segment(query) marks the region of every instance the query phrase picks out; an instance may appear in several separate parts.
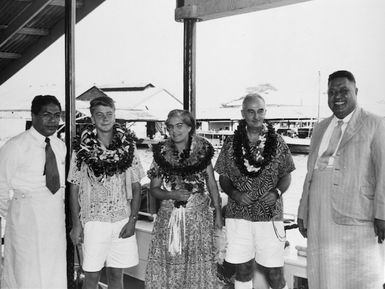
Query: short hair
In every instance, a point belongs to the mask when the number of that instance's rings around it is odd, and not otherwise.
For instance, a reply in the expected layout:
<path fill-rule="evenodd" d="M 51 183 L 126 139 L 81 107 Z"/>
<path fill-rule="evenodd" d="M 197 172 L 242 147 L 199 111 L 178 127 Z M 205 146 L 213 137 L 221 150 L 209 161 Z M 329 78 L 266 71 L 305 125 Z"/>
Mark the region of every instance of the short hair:
<path fill-rule="evenodd" d="M 249 101 L 254 99 L 258 99 L 264 102 L 265 104 L 265 99 L 260 95 L 257 93 L 250 93 L 246 95 L 242 103 L 242 110 L 244 109 L 245 103 L 249 102 Z"/>
<path fill-rule="evenodd" d="M 31 108 L 31 112 L 36 115 L 41 111 L 42 107 L 51 104 L 53 104 L 58 106 L 60 111 L 61 111 L 61 105 L 59 101 L 55 96 L 51 95 L 36 95 L 32 101 Z"/>
<path fill-rule="evenodd" d="M 189 133 L 190 136 L 194 135 L 196 128 L 195 119 L 189 111 L 180 109 L 173 109 L 175 110 L 171 110 L 168 114 L 166 122 L 166 126 L 169 122 L 170 118 L 175 117 L 180 117 L 184 124 L 185 124 L 190 127 L 191 127 L 191 129 Z"/>
<path fill-rule="evenodd" d="M 354 76 L 351 72 L 344 70 L 338 70 L 340 71 L 336 71 L 329 75 L 328 79 L 328 83 L 329 83 L 333 80 L 339 78 L 346 78 L 350 81 L 356 84 L 356 81 Z"/>
<path fill-rule="evenodd" d="M 94 98 L 90 103 L 90 112 L 92 116 L 97 106 L 106 106 L 111 108 L 114 110 L 115 110 L 115 106 L 114 101 L 113 99 L 107 96 L 99 96 L 101 97 Z"/>

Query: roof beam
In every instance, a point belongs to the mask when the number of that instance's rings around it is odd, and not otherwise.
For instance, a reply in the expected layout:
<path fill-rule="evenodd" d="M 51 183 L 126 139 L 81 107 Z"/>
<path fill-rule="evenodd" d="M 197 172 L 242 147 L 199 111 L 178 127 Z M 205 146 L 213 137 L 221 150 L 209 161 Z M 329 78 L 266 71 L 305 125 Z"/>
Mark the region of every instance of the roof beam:
<path fill-rule="evenodd" d="M 3 52 L 0 51 L 0 59 L 16 59 L 21 58 L 22 55 L 20 54 L 15 53 Z"/>
<path fill-rule="evenodd" d="M 182 21 L 185 19 L 198 19 L 202 21 L 228 16 L 236 15 L 251 12 L 283 6 L 311 0 L 186 0 L 182 1 L 177 1 L 177 7 L 175 10 L 175 21 Z"/>
<path fill-rule="evenodd" d="M 66 7 L 65 6 L 65 0 L 52 0 L 49 5 L 54 6 Z M 76 3 L 76 8 L 81 8 L 79 7 L 83 6 L 83 0 L 77 0 Z"/>
<path fill-rule="evenodd" d="M 0 85 L 2 84 L 18 71 L 21 69 L 44 50 L 59 38 L 63 35 L 64 31 L 65 23 L 64 19 L 61 19 L 55 26 L 50 29 L 49 35 L 40 39 L 38 43 L 35 44 L 28 48 L 28 50 L 24 51 L 21 58 L 11 62 L 0 74 Z M 91 12 L 102 3 L 106 0 L 83 0 L 84 5 L 77 13 L 76 18 L 76 22 L 78 22 Z"/>
<path fill-rule="evenodd" d="M 17 33 L 32 19 L 41 11 L 52 1 L 50 0 L 35 0 L 21 13 L 12 21 L 9 24 L 7 28 L 1 36 L 0 39 L 0 48 L 4 46 L 11 38 L 13 36 Z"/>
<path fill-rule="evenodd" d="M 21 34 L 38 36 L 45 36 L 49 35 L 49 30 L 47 29 L 29 28 L 25 27 L 21 29 L 16 33 Z M 6 30 L 8 27 L 8 25 L 0 25 L 0 30 Z"/>

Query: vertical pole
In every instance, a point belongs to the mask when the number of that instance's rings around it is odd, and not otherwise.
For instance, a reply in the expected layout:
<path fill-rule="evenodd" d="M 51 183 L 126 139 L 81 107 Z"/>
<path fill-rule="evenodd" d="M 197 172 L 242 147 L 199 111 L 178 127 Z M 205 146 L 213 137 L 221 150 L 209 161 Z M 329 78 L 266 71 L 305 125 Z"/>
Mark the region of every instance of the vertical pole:
<path fill-rule="evenodd" d="M 74 54 L 75 40 L 76 6 L 76 0 L 65 0 L 65 120 L 66 124 L 65 129 L 65 140 L 67 149 L 66 164 L 66 178 L 67 178 L 72 149 L 72 142 L 76 132 L 75 115 L 75 58 Z M 69 237 L 69 233 L 72 226 L 69 202 L 69 185 L 67 182 L 66 189 L 65 206 L 66 218 L 67 252 L 67 272 L 68 288 L 75 288 L 74 279 L 74 249 Z"/>
<path fill-rule="evenodd" d="M 185 110 L 189 110 L 192 114 L 195 119 L 196 117 L 196 89 L 195 85 L 196 67 L 195 63 L 196 53 L 196 19 L 184 19 L 184 63 L 183 86 L 183 106 Z"/>
<path fill-rule="evenodd" d="M 321 87 L 321 73 L 322 72 L 318 71 L 318 96 L 317 113 L 317 123 L 320 122 L 320 103 Z"/>

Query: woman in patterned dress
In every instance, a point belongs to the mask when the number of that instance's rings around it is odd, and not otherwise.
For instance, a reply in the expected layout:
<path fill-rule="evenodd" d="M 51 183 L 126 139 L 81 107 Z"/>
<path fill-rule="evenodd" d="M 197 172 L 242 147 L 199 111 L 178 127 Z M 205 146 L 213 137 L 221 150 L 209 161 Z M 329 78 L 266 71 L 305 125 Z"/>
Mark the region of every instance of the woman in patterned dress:
<path fill-rule="evenodd" d="M 170 138 L 160 144 L 153 146 L 154 160 L 148 174 L 151 180 L 150 189 L 152 195 L 162 201 L 154 226 L 152 242 L 150 247 L 145 280 L 146 289 L 156 288 L 169 289 L 203 289 L 217 288 L 217 269 L 215 260 L 214 227 L 219 230 L 222 228 L 222 221 L 220 199 L 211 161 L 214 151 L 212 145 L 205 139 L 195 135 L 195 120 L 189 112 L 184 110 L 172 110 L 168 115 L 166 123 Z M 213 219 L 213 210 L 209 203 L 214 205 L 215 217 Z"/>

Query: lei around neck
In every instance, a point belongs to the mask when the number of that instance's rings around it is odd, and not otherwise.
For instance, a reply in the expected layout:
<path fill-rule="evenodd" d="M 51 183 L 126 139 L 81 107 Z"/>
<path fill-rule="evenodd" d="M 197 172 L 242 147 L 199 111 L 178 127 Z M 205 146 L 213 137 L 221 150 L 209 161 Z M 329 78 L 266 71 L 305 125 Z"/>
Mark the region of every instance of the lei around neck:
<path fill-rule="evenodd" d="M 264 128 L 256 144 L 257 146 L 254 152 L 251 151 L 250 144 L 247 134 L 246 127 L 246 121 L 242 120 L 234 133 L 233 146 L 234 155 L 235 159 L 235 163 L 242 174 L 251 177 L 255 177 L 259 176 L 265 167 L 269 164 L 276 153 L 277 147 L 277 136 L 274 129 L 271 124 L 264 124 Z"/>
<path fill-rule="evenodd" d="M 131 167 L 134 156 L 135 144 L 136 137 L 131 131 L 116 123 L 113 127 L 113 136 L 110 144 L 107 148 L 103 148 L 100 142 L 97 138 L 95 127 L 92 125 L 88 126 L 75 140 L 74 148 L 76 152 L 76 163 L 79 170 L 83 162 L 91 169 L 95 177 L 105 176 L 111 176 L 125 172 L 130 167 Z"/>
<path fill-rule="evenodd" d="M 190 152 L 188 156 L 178 154 L 175 146 L 171 140 L 167 140 L 153 146 L 153 150 L 154 160 L 160 168 L 159 172 L 156 176 L 168 178 L 173 175 L 177 175 L 183 177 L 189 176 L 201 171 L 205 170 L 210 163 L 215 151 L 209 142 L 202 138 L 194 136 L 190 143 L 191 146 L 189 150 Z"/>

